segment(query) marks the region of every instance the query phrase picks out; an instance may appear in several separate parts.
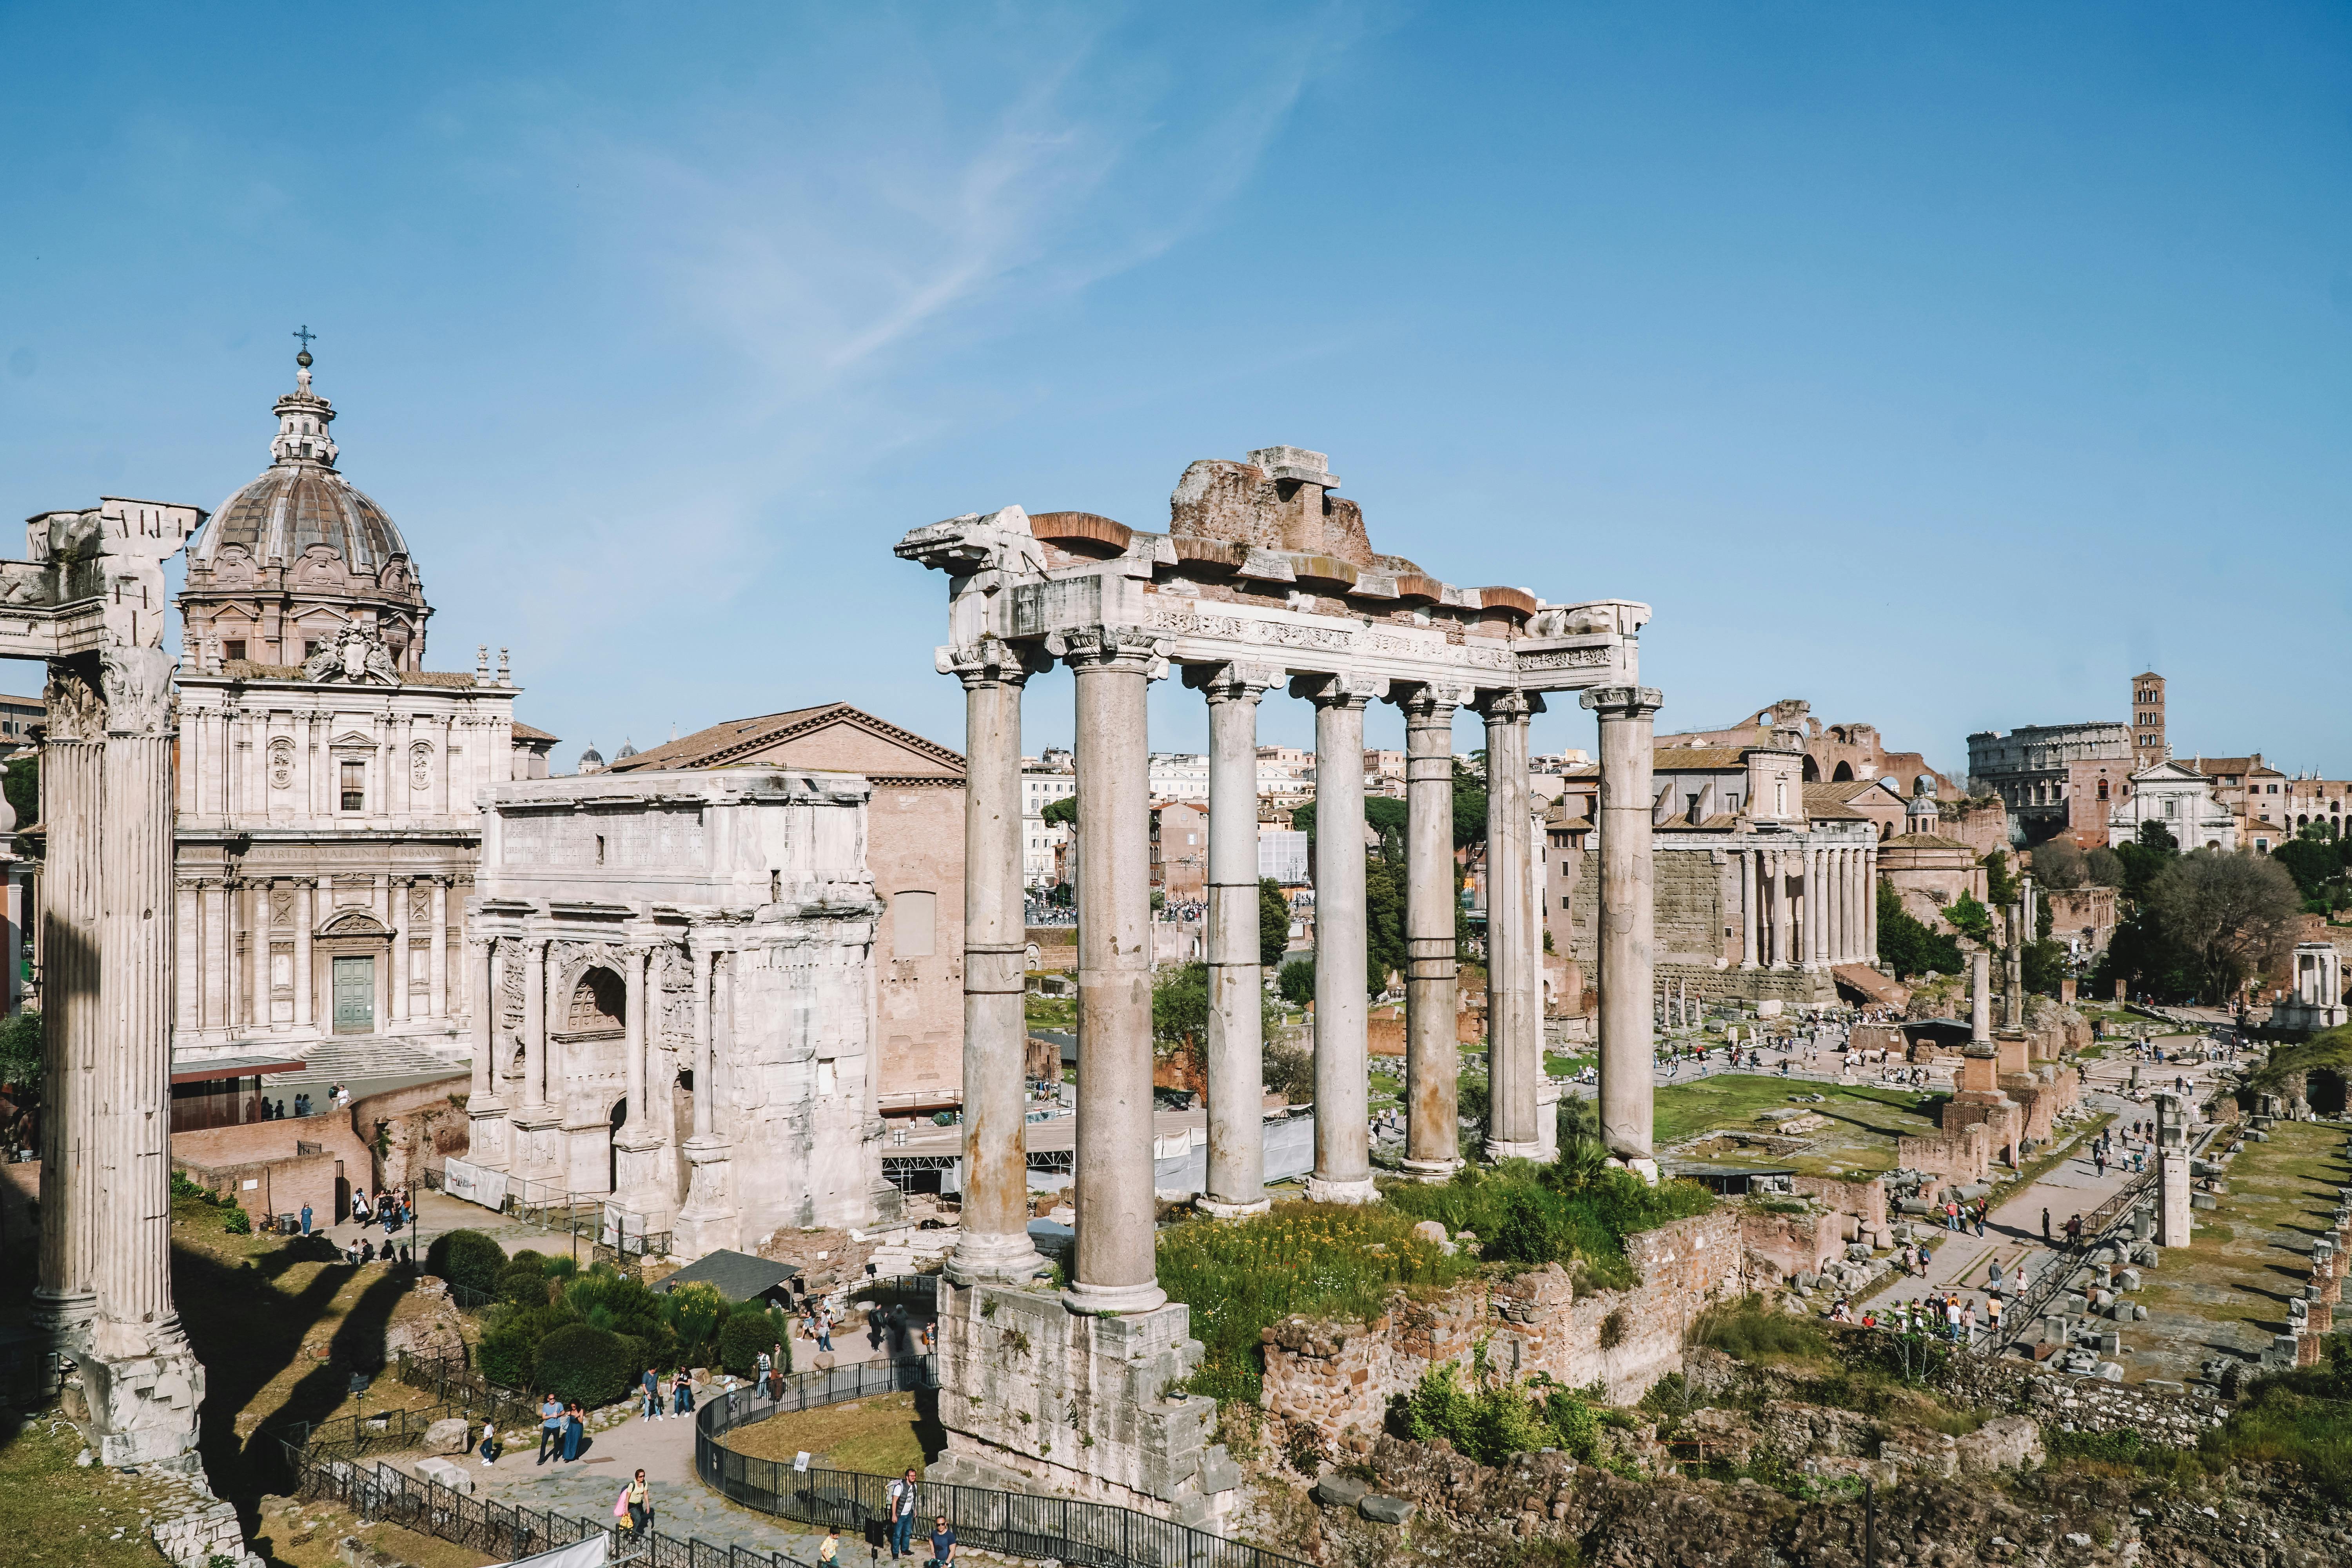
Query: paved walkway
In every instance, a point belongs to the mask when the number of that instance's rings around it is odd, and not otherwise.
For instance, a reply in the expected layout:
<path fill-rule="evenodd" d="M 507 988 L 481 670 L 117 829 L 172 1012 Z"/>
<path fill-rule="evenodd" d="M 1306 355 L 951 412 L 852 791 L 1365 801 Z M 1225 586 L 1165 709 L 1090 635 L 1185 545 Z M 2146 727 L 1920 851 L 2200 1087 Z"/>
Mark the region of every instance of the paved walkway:
<path fill-rule="evenodd" d="M 2138 1175 L 2120 1161 L 2099 1173 L 2085 1142 L 2041 1176 L 2011 1194 L 1989 1215 L 1986 1234 L 1939 1231 L 1930 1244 L 1934 1256 L 1924 1279 L 1898 1277 L 1872 1300 L 1880 1308 L 1919 1298 L 1924 1289 L 1961 1289 L 1964 1300 L 1973 1300 L 1982 1319 L 1990 1263 L 2000 1261 L 2006 1280 L 2015 1281 L 2021 1263 L 2063 1247 L 2065 1224 L 2072 1215 L 2088 1215 Z M 2117 1152 L 2146 1152 L 2152 1171 L 2155 1154 L 2147 1143 L 2125 1137 L 2123 1130 L 2135 1121 L 2155 1121 L 2155 1088 L 2170 1088 L 2176 1077 L 2187 1079 L 2193 1093 L 2210 1086 L 2213 1068 L 2206 1064 L 2136 1063 L 2126 1056 L 2086 1062 L 2083 1105 L 2091 1111 L 2116 1115 Z M 2168 1052 L 2198 1042 L 2195 1037 L 2172 1035 L 2156 1042 Z M 2129 1089 L 2132 1067 L 2140 1067 L 2146 1100 L 2134 1098 Z M 2043 1240 L 2043 1214 L 2046 1209 L 2051 1243 Z"/>

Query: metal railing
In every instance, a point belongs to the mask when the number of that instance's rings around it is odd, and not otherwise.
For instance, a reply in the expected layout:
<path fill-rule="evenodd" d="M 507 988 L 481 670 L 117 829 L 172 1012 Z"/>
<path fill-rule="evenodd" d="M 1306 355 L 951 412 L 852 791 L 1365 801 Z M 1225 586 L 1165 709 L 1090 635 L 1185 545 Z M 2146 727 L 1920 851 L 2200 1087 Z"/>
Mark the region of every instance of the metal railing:
<path fill-rule="evenodd" d="M 2160 1180 L 2160 1170 L 2151 1170 L 2133 1179 L 2084 1218 L 2081 1244 L 2063 1256 L 2055 1256 L 2034 1282 L 2018 1295 L 2002 1316 L 1999 1333 L 1985 1333 L 1970 1349 L 1990 1355 L 2001 1354 L 2031 1323 L 2038 1327 L 2047 1304 L 2064 1290 L 2085 1258 L 2127 1221 L 2132 1211 Z"/>
<path fill-rule="evenodd" d="M 920 1481 L 914 1515 L 924 1521 L 945 1514 L 956 1532 L 960 1548 L 1055 1562 L 1077 1568 L 1305 1568 L 1304 1562 L 1149 1514 L 1111 1505 Z M 732 1503 L 795 1521 L 862 1533 L 890 1520 L 889 1477 L 796 1466 L 737 1452 L 718 1441 L 730 1429 L 772 1417 L 782 1408 L 754 1390 L 713 1396 L 696 1414 L 696 1465 L 698 1477 Z M 936 1387 L 936 1358 L 908 1359 L 881 1368 L 843 1368 L 801 1379 L 855 1377 L 855 1382 L 817 1403 L 867 1396 L 886 1376 L 898 1388 Z"/>

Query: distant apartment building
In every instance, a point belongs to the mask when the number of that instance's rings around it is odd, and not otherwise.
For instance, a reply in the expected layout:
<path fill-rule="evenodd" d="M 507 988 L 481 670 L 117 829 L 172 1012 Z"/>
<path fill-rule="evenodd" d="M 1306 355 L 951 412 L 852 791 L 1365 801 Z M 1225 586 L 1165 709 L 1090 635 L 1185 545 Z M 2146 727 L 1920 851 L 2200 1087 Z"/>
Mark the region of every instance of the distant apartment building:
<path fill-rule="evenodd" d="M 0 760 L 30 750 L 37 744 L 33 731 L 46 721 L 46 707 L 43 699 L 0 694 Z"/>
<path fill-rule="evenodd" d="M 1148 757 L 1148 793 L 1153 800 L 1178 800 L 1206 801 L 1209 793 L 1208 777 L 1209 758 L 1202 753 L 1156 752 Z"/>
<path fill-rule="evenodd" d="M 1205 900 L 1207 879 L 1208 812 L 1202 805 L 1180 800 L 1156 804 L 1151 810 L 1151 885 L 1171 904 Z"/>
<path fill-rule="evenodd" d="M 1258 828 L 1259 878 L 1272 879 L 1286 888 L 1305 887 L 1312 881 L 1307 832 L 1262 823 Z"/>
<path fill-rule="evenodd" d="M 1059 881 L 1059 853 L 1068 836 L 1068 829 L 1061 824 L 1046 824 L 1042 817 L 1046 805 L 1076 795 L 1074 755 L 1066 750 L 1048 749 L 1042 757 L 1023 759 L 1023 843 L 1024 888 L 1048 889 Z"/>

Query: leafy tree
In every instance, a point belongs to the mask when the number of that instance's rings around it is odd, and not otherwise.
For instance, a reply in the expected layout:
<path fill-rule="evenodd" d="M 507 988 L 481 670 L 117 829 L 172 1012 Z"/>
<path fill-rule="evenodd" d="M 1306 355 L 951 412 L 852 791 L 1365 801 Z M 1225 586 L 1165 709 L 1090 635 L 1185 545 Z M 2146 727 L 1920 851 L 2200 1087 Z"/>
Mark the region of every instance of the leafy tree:
<path fill-rule="evenodd" d="M 2335 846 L 2315 837 L 2307 829 L 2294 840 L 2280 844 L 2271 852 L 2271 861 L 2285 869 L 2305 900 L 2320 899 L 2326 885 L 2343 873 L 2343 861 Z"/>
<path fill-rule="evenodd" d="M 2122 868 L 2123 875 L 2119 886 L 2125 897 L 2137 902 L 2145 900 L 2157 878 L 2176 858 L 2176 851 L 2171 847 L 2136 841 L 2128 841 L 2114 847 L 2111 852 Z M 2144 824 L 2143 828 L 2154 827 L 2162 832 L 2160 824 Z"/>
<path fill-rule="evenodd" d="M 1075 828 L 1077 821 L 1077 799 L 1074 795 L 1061 797 L 1047 803 L 1040 813 L 1041 821 L 1047 826 L 1060 824 Z"/>
<path fill-rule="evenodd" d="M 7 762 L 0 786 L 8 805 L 16 814 L 17 828 L 28 827 L 39 821 L 38 754 L 36 751 Z"/>
<path fill-rule="evenodd" d="M 2028 992 L 2053 997 L 2060 995 L 2060 983 L 2067 974 L 2068 952 L 2063 943 L 2044 936 L 2025 945 L 2021 954 L 2023 983 Z"/>
<path fill-rule="evenodd" d="M 2011 872 L 2007 852 L 1995 850 L 1986 855 L 1980 862 L 1987 873 L 1987 893 L 1985 903 L 1994 909 L 2005 909 L 2019 898 L 2019 884 Z"/>
<path fill-rule="evenodd" d="M 2197 973 L 2202 997 L 2217 1005 L 2227 1001 L 2245 980 L 2284 955 L 2299 929 L 2303 900 L 2290 874 L 2271 858 L 2203 850 L 2174 860 L 2153 883 L 2148 899 L 2167 934 L 2179 946 Z"/>
<path fill-rule="evenodd" d="M 1301 1104 L 1310 1101 L 1314 1095 L 1313 1057 L 1311 1051 L 1300 1046 L 1281 1042 L 1269 1031 L 1262 1047 L 1262 1081 L 1266 1090 L 1282 1094 L 1287 1103 Z"/>
<path fill-rule="evenodd" d="M 1928 973 L 1957 973 L 1961 966 L 1960 953 L 1953 939 L 1937 933 L 1908 913 L 1893 884 L 1881 880 L 1877 891 L 1879 966 L 1898 979 Z"/>
<path fill-rule="evenodd" d="M 1992 921 L 1990 910 L 1971 895 L 1965 893 L 1944 908 L 1943 913 L 1946 920 L 1956 931 L 1982 944 L 1990 944 L 1992 938 Z"/>
<path fill-rule="evenodd" d="M 1299 957 L 1283 963 L 1277 973 L 1278 993 L 1284 1001 L 1297 1006 L 1305 1006 L 1313 1001 L 1315 994 L 1315 965 L 1312 958 Z"/>
<path fill-rule="evenodd" d="M 43 1028 L 40 1012 L 34 1009 L 0 1020 L 0 1081 L 26 1088 L 38 1087 L 44 1076 Z"/>
<path fill-rule="evenodd" d="M 1486 831 L 1487 793 L 1483 751 L 1476 753 L 1475 768 L 1456 759 L 1453 768 L 1454 845 L 1457 850 L 1485 842 Z"/>
<path fill-rule="evenodd" d="M 2137 843 L 2143 847 L 2176 852 L 2179 847 L 2177 837 L 2159 820 L 2150 819 L 2141 823 L 2137 832 Z"/>
<path fill-rule="evenodd" d="M 1075 901 L 1075 889 L 1069 882 L 1064 881 L 1054 885 L 1047 892 L 1046 902 L 1053 907 L 1066 909 L 1072 907 Z"/>
<path fill-rule="evenodd" d="M 1204 962 L 1165 967 L 1154 981 L 1152 998 L 1152 1022 L 1154 1041 L 1163 1053 L 1188 1040 L 1197 1045 L 1204 1041 L 1210 1007 L 1207 966 Z"/>
<path fill-rule="evenodd" d="M 2199 993 L 2196 970 L 2182 948 L 2166 932 L 2152 909 L 2135 905 L 2119 922 L 2093 973 L 2093 987 L 2102 994 L 2109 993 L 2119 980 L 2130 995 L 2147 994 L 2163 1001 L 2184 1000 Z"/>
<path fill-rule="evenodd" d="M 2050 839 L 2032 850 L 2032 870 L 2042 887 L 2057 890 L 2067 890 L 2081 888 L 2088 879 L 2086 856 L 2071 839 L 2062 836 Z"/>
<path fill-rule="evenodd" d="M 1261 879 L 1259 886 L 1259 946 L 1261 965 L 1267 969 L 1277 969 L 1286 950 L 1291 916 L 1288 901 L 1277 881 L 1269 878 Z"/>
<path fill-rule="evenodd" d="M 1402 974 L 1409 965 L 1405 932 L 1405 894 L 1402 870 L 1385 860 L 1374 860 L 1368 867 L 1365 879 L 1367 963 L 1366 979 L 1368 992 L 1377 994 L 1385 987 L 1386 977 L 1392 970 Z"/>
<path fill-rule="evenodd" d="M 2124 885 L 2126 874 L 2123 861 L 2114 850 L 2103 846 L 2087 851 L 2084 856 L 2086 880 L 2093 885 L 2118 889 Z"/>

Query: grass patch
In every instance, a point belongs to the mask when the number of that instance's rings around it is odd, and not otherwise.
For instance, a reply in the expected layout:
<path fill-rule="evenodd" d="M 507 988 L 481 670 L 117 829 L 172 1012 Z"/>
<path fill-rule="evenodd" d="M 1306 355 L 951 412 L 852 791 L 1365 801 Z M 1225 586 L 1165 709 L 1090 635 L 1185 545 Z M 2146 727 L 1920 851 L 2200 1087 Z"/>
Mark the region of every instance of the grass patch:
<path fill-rule="evenodd" d="M 1191 1381 L 1192 1391 L 1219 1398 L 1257 1401 L 1264 1374 L 1260 1331 L 1288 1316 L 1361 1320 L 1379 1313 L 1395 1289 L 1435 1289 L 1474 1274 L 1477 1261 L 1465 1254 L 1454 1255 L 1412 1232 L 1418 1217 L 1391 1203 L 1373 1205 L 1282 1204 L 1265 1215 L 1234 1223 L 1199 1218 L 1163 1230 L 1158 1240 L 1158 1279 L 1172 1299 L 1192 1307 L 1192 1331 L 1205 1346 L 1204 1364 Z"/>
<path fill-rule="evenodd" d="M 1934 1109 L 1942 1097 L 1889 1087 L 1831 1085 L 1758 1074 L 1730 1073 L 1664 1087 L 1656 1090 L 1654 1131 L 1658 1143 L 1668 1145 L 1714 1131 L 1769 1131 L 1757 1117 L 1764 1110 L 1795 1105 L 1792 1095 L 1820 1093 L 1825 1100 L 1798 1108 L 1829 1116 L 1834 1125 L 1816 1136 L 1816 1147 L 1786 1162 L 1806 1174 L 1866 1175 L 1895 1168 L 1897 1138 L 1935 1131 Z"/>
<path fill-rule="evenodd" d="M 1603 1425 L 1631 1426 L 1630 1418 L 1608 1408 L 1598 1389 L 1575 1392 L 1540 1375 L 1524 1384 L 1493 1375 L 1482 1344 L 1475 1351 L 1466 1387 L 1459 1365 L 1450 1363 L 1431 1368 L 1410 1393 L 1395 1396 L 1389 1419 L 1399 1435 L 1423 1443 L 1445 1438 L 1461 1453 L 1488 1466 L 1504 1463 L 1513 1455 L 1555 1447 L 1584 1463 L 1592 1461 Z"/>
<path fill-rule="evenodd" d="M 2248 1078 L 2247 1089 L 2257 1093 L 2281 1093 L 2287 1078 L 2294 1074 L 2322 1070 L 2352 1076 L 2352 1025 L 2323 1031 L 2301 1045 L 2273 1048 L 2269 1059 Z"/>
<path fill-rule="evenodd" d="M 1477 1235 L 1486 1260 L 1532 1265 L 1554 1262 L 1575 1266 L 1580 1288 L 1627 1289 L 1637 1283 L 1623 1247 L 1626 1236 L 1712 1210 L 1715 1196 L 1694 1182 L 1667 1180 L 1652 1188 L 1629 1173 L 1601 1169 L 1598 1144 L 1572 1144 L 1551 1167 L 1514 1161 L 1494 1169 L 1465 1165 L 1452 1181 L 1442 1184 L 1402 1184 L 1384 1190 L 1387 1208 L 1414 1219 L 1437 1219 L 1453 1234 L 1466 1229 Z"/>
<path fill-rule="evenodd" d="M 1832 1358 L 1828 1331 L 1812 1319 L 1769 1309 L 1759 1296 L 1752 1295 L 1707 1309 L 1696 1321 L 1691 1338 L 1695 1343 L 1717 1350 L 1743 1362 L 1760 1364 L 1824 1362 Z"/>
<path fill-rule="evenodd" d="M 152 1543 L 142 1511 L 174 1491 L 162 1482 L 126 1475 L 97 1466 L 79 1468 L 73 1463 L 84 1444 L 68 1424 L 37 1416 L 19 1430 L 13 1415 L 0 1428 L 0 1539 L 7 1542 L 7 1563 L 25 1568 L 161 1568 L 167 1561 Z"/>
<path fill-rule="evenodd" d="M 929 1457 L 944 1448 L 944 1432 L 937 1421 L 935 1395 L 906 1393 L 780 1415 L 730 1430 L 721 1441 L 735 1451 L 791 1466 L 799 1452 L 807 1451 L 817 1467 L 898 1477 L 909 1468 L 922 1471 Z"/>

